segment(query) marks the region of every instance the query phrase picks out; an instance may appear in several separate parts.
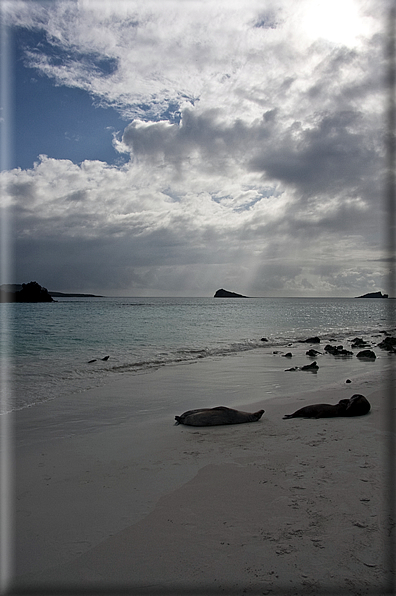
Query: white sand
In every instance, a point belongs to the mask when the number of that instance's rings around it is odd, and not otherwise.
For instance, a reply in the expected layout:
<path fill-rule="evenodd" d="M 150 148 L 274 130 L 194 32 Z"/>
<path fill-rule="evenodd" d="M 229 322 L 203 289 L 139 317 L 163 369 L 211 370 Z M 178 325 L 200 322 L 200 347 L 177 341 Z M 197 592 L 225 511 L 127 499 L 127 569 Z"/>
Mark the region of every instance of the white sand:
<path fill-rule="evenodd" d="M 193 588 L 207 594 L 212 591 L 262 594 L 289 593 L 320 594 L 332 589 L 335 594 L 385 594 L 389 553 L 386 496 L 387 455 L 386 390 L 384 371 L 392 360 L 386 356 L 379 367 L 362 367 L 349 385 L 345 383 L 345 363 L 334 367 L 332 383 L 304 372 L 288 373 L 289 390 L 280 397 L 265 400 L 260 394 L 261 356 L 257 351 L 239 357 L 202 361 L 195 365 L 167 367 L 146 375 L 128 376 L 105 387 L 80 394 L 77 409 L 75 397 L 47 403 L 18 413 L 16 431 L 16 546 L 14 586 L 19 590 L 52 586 L 126 588 L 128 593 L 187 592 Z M 173 416 L 187 409 L 203 406 L 203 396 L 207 397 L 207 406 L 224 405 L 254 411 L 263 407 L 266 413 L 258 423 L 204 428 L 173 426 Z M 335 403 L 356 393 L 363 393 L 373 406 L 370 415 L 351 419 L 283 420 L 281 416 L 309 403 Z M 128 415 L 131 390 L 150 396 L 175 393 L 179 404 L 172 412 L 158 401 L 157 416 L 137 418 Z"/>

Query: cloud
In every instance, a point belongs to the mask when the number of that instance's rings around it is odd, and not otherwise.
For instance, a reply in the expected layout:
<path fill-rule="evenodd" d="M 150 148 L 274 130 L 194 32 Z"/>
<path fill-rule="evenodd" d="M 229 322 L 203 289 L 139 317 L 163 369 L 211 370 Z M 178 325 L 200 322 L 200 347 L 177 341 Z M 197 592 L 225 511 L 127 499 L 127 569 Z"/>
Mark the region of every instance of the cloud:
<path fill-rule="evenodd" d="M 285 0 L 262 7 L 262 3 L 109 2 L 92 2 L 17 3 L 6 6 L 9 26 L 35 32 L 40 43 L 25 45 L 25 63 L 58 85 L 77 87 L 90 94 L 95 105 L 116 107 L 125 120 L 125 130 L 114 133 L 113 145 L 130 160 L 120 166 L 89 160 L 79 163 L 42 156 L 31 170 L 17 169 L 2 173 L 2 186 L 14 210 L 18 280 L 26 281 L 32 271 L 50 289 L 92 289 L 109 292 L 207 294 L 228 282 L 241 293 L 259 295 L 354 295 L 383 280 L 381 180 L 383 165 L 383 40 L 381 32 L 381 2 L 347 3 L 351 29 L 343 27 L 341 40 L 323 26 L 315 36 L 314 18 L 309 18 L 311 3 Z"/>

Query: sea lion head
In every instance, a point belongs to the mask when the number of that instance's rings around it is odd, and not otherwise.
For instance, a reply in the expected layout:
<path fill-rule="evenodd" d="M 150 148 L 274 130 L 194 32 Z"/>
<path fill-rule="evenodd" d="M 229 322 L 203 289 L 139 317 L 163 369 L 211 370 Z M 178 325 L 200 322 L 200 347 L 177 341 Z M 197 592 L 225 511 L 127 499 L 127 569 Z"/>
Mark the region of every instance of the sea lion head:
<path fill-rule="evenodd" d="M 355 416 L 364 415 L 368 413 L 371 408 L 370 404 L 366 398 L 366 397 L 360 394 L 354 394 L 349 400 L 345 412 L 345 416 Z"/>

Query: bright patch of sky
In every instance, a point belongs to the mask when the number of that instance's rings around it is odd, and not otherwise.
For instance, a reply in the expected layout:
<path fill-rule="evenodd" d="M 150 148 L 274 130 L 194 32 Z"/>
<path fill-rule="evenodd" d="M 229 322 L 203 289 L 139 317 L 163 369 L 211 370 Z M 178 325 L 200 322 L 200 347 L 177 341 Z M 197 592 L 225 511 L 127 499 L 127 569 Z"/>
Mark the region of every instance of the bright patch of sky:
<path fill-rule="evenodd" d="M 3 15 L 10 34 L 14 103 L 14 163 L 2 176 L 5 204 L 12 205 L 15 239 L 15 282 L 35 280 L 54 291 L 88 291 L 117 295 L 212 295 L 219 285 L 249 295 L 354 295 L 386 288 L 386 260 L 383 255 L 385 210 L 382 204 L 384 115 L 384 56 L 386 4 L 379 0 L 245 2 L 97 0 L 33 2 L 3 2 Z"/>

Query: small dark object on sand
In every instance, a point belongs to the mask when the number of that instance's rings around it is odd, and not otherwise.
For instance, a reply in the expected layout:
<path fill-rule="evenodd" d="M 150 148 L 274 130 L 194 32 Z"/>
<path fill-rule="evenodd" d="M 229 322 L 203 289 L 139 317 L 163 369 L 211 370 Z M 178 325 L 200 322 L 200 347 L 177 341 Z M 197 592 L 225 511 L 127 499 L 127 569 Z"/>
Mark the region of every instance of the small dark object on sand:
<path fill-rule="evenodd" d="M 345 349 L 342 345 L 334 346 L 332 346 L 329 344 L 325 346 L 324 350 L 329 353 L 335 356 L 353 356 L 353 352 Z"/>
<path fill-rule="evenodd" d="M 314 349 L 311 349 L 306 352 L 306 354 L 307 356 L 315 358 L 316 356 L 321 354 L 320 352 Z"/>
<path fill-rule="evenodd" d="M 324 404 L 317 404 L 306 406 L 289 415 L 286 415 L 282 418 L 286 419 L 299 417 L 308 418 L 312 418 L 347 417 L 359 416 L 367 414 L 370 410 L 371 406 L 367 399 L 363 395 L 355 394 L 349 399 L 342 399 L 336 405 Z"/>
<path fill-rule="evenodd" d="M 364 339 L 357 337 L 352 340 L 351 345 L 352 348 L 365 348 L 369 347 L 369 345 Z"/>
<path fill-rule="evenodd" d="M 306 371 L 311 371 L 316 372 L 319 368 L 316 361 L 315 361 L 310 364 L 302 367 L 301 366 L 301 370 Z"/>
<path fill-rule="evenodd" d="M 108 354 L 107 356 L 106 356 L 101 359 L 103 361 L 107 361 L 109 358 Z"/>
<path fill-rule="evenodd" d="M 302 367 L 294 367 L 287 369 L 285 369 L 285 372 L 289 372 L 300 371 L 300 370 L 304 371 L 308 371 L 316 373 L 319 369 L 319 365 L 318 367 L 316 360 L 310 364 Z"/>
<path fill-rule="evenodd" d="M 396 349 L 396 338 L 392 337 L 386 337 L 383 341 L 378 344 L 378 348 L 379 347 L 383 350 L 390 351 L 388 352 L 394 353 Z"/>
<path fill-rule="evenodd" d="M 236 410 L 222 406 L 211 408 L 203 408 L 186 411 L 180 416 L 175 416 L 176 424 L 181 424 L 193 426 L 211 426 L 218 425 L 237 424 L 256 421 L 260 419 L 264 412 L 264 409 L 254 413 L 250 413 Z"/>

